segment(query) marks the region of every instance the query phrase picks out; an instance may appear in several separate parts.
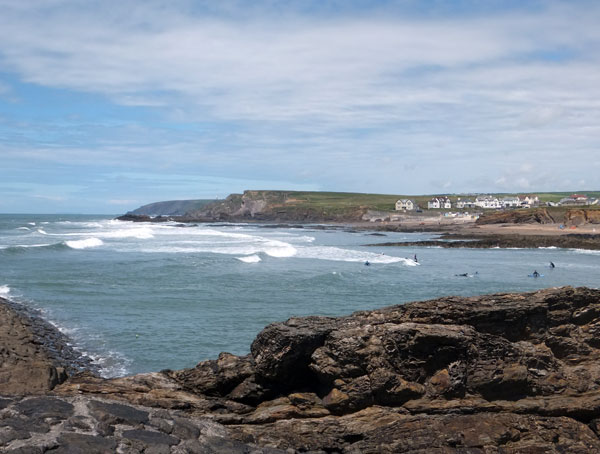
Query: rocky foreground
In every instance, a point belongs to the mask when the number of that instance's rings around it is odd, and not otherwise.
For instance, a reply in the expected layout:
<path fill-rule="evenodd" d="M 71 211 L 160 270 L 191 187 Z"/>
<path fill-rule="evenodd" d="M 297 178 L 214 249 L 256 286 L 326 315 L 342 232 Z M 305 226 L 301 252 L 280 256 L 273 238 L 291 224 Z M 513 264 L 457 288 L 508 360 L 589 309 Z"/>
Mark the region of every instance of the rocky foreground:
<path fill-rule="evenodd" d="M 356 313 L 342 318 L 316 317 L 296 318 L 267 326 L 252 343 L 250 355 L 241 357 L 223 353 L 218 359 L 200 363 L 194 368 L 106 380 L 86 372 L 73 375 L 61 383 L 49 383 L 45 396 L 11 396 L 0 399 L 0 445 L 5 452 L 91 452 L 172 453 L 196 452 L 429 453 L 440 454 L 595 453 L 600 450 L 600 290 L 567 287 L 522 294 L 500 294 L 466 298 L 450 297 Z M 2 347 L 2 370 L 11 368 L 11 342 Z M 0 388 L 3 395 L 10 381 L 3 378 Z"/>

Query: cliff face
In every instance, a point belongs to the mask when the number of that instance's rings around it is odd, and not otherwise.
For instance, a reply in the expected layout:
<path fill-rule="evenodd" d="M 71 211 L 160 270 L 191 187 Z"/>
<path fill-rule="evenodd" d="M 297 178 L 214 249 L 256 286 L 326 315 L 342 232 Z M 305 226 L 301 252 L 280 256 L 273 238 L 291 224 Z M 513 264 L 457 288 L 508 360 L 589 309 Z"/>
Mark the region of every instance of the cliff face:
<path fill-rule="evenodd" d="M 576 453 L 600 452 L 600 318 L 600 290 L 568 287 L 521 294 L 500 294 L 466 298 L 450 297 L 362 312 L 341 318 L 319 317 L 294 318 L 267 326 L 252 343 L 250 355 L 241 357 L 223 353 L 215 360 L 203 362 L 191 369 L 109 380 L 85 376 L 72 378 L 54 390 L 64 395 L 92 394 L 155 407 L 185 408 L 187 412 L 208 417 L 227 428 L 227 436 L 237 441 L 296 452 L 395 453 Z"/>
<path fill-rule="evenodd" d="M 367 209 L 357 204 L 348 203 L 342 206 L 336 205 L 329 206 L 311 203 L 306 200 L 297 197 L 296 193 L 283 191 L 246 191 L 242 194 L 232 194 L 222 201 L 211 204 L 202 209 L 186 213 L 186 217 L 203 220 L 208 219 L 223 221 L 247 221 L 308 222 L 328 222 L 359 221 Z"/>

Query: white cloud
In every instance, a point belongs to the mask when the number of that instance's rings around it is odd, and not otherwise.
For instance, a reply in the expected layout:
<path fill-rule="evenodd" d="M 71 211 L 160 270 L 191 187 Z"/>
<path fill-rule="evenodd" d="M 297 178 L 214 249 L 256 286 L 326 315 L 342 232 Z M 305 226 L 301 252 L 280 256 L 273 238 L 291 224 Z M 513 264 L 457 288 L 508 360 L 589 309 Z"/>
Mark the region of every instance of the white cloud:
<path fill-rule="evenodd" d="M 87 2 L 54 0 L 51 4 L 0 1 L 0 65 L 31 83 L 104 95 L 117 104 L 158 109 L 172 122 L 216 123 L 215 131 L 185 135 L 144 129 L 110 135 L 95 147 L 7 147 L 0 151 L 6 157 L 84 164 L 94 159 L 113 166 L 129 166 L 135 169 L 158 168 L 235 172 L 241 178 L 286 172 L 285 178 L 330 181 L 347 190 L 362 184 L 366 190 L 391 192 L 400 174 L 415 191 L 437 191 L 431 180 L 443 185 L 452 170 L 457 192 L 473 173 L 481 173 L 483 188 L 535 185 L 534 181 L 506 170 L 523 156 L 545 177 L 537 182 L 551 185 L 553 173 L 566 156 L 588 160 L 597 149 L 600 127 L 600 64 L 596 50 L 600 44 L 600 9 L 593 4 L 553 4 L 537 11 L 449 18 L 370 14 L 314 18 L 294 12 L 283 14 L 256 7 L 244 21 L 235 10 L 235 2 L 209 14 L 193 14 L 193 3 L 184 3 L 184 10 L 162 2 L 108 2 L 97 8 Z"/>

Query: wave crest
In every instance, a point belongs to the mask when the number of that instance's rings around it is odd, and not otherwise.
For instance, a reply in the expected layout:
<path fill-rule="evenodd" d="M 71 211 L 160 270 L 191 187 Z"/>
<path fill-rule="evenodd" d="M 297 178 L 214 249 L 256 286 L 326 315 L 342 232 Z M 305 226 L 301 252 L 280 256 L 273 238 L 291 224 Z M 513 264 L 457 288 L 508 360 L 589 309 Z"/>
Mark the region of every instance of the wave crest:
<path fill-rule="evenodd" d="M 235 257 L 239 260 L 245 263 L 257 263 L 261 261 L 261 258 L 257 255 L 256 254 L 252 255 L 243 257 Z"/>
<path fill-rule="evenodd" d="M 85 249 L 100 246 L 104 244 L 103 241 L 97 238 L 87 238 L 87 239 L 67 241 L 66 240 L 65 245 L 73 249 Z"/>

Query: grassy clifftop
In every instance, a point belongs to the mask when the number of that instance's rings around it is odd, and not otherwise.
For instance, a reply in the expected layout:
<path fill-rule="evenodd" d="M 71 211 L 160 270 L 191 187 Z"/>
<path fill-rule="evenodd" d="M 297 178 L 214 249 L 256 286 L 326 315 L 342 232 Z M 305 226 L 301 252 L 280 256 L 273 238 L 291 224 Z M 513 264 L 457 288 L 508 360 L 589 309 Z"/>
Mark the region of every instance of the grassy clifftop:
<path fill-rule="evenodd" d="M 231 221 L 240 220 L 288 221 L 292 222 L 349 221 L 360 220 L 367 211 L 394 211 L 396 200 L 405 198 L 412 200 L 416 205 L 425 208 L 432 195 L 369 194 L 365 193 L 267 190 L 248 190 L 241 194 L 232 194 L 224 200 L 213 201 L 195 200 L 181 204 L 177 201 L 151 204 L 134 211 L 133 214 L 141 214 L 184 215 L 190 219 Z M 549 201 L 558 201 L 568 193 L 545 193 L 539 195 L 542 203 Z M 453 203 L 459 198 L 466 199 L 474 199 L 475 195 L 441 194 L 449 197 Z M 587 191 L 588 196 L 596 196 L 600 193 Z M 500 197 L 511 194 L 493 194 Z M 439 210 L 432 210 L 430 215 Z M 161 212 L 155 212 L 159 207 Z"/>

